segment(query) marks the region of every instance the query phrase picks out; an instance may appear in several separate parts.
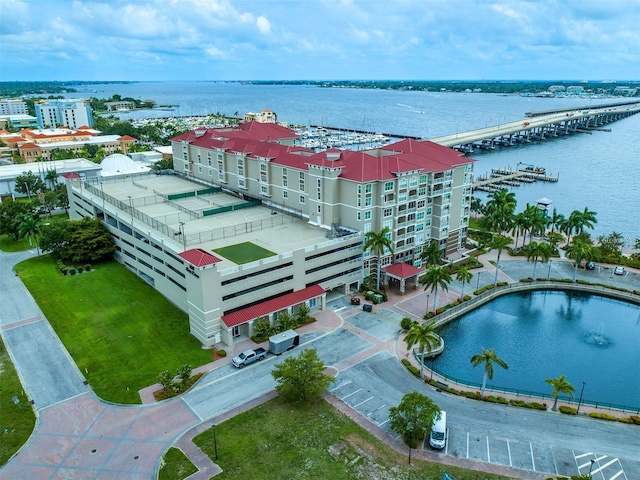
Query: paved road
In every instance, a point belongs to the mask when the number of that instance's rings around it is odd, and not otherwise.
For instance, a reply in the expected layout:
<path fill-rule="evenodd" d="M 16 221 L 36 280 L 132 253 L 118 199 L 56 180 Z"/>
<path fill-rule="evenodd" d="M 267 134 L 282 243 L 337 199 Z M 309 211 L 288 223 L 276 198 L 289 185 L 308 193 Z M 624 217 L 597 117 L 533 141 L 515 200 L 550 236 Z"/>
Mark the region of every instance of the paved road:
<path fill-rule="evenodd" d="M 153 478 L 163 453 L 192 427 L 230 411 L 273 390 L 274 384 L 269 372 L 275 361 L 296 354 L 295 350 L 280 357 L 273 357 L 239 371 L 228 365 L 207 373 L 197 387 L 180 398 L 150 406 L 115 406 L 99 400 L 83 382 L 83 378 L 29 294 L 11 269 L 16 262 L 30 254 L 8 255 L 0 252 L 0 287 L 3 309 L 0 319 L 3 336 L 30 398 L 34 400 L 39 419 L 36 431 L 25 448 L 0 471 L 1 478 Z M 374 424 L 388 431 L 388 407 L 398 404 L 404 394 L 415 389 L 430 396 L 448 413 L 449 439 L 447 450 L 439 454 L 530 470 L 567 475 L 586 472 L 594 459 L 593 470 L 604 478 L 640 479 L 640 428 L 625 425 L 483 403 L 437 392 L 408 373 L 400 364 L 393 332 L 397 332 L 399 315 L 377 307 L 371 315 L 348 307 L 342 314 L 347 323 L 333 332 L 304 334 L 302 341 L 316 349 L 322 360 L 340 371 L 330 392 Z M 515 275 L 528 264 L 505 263 L 504 270 Z"/>

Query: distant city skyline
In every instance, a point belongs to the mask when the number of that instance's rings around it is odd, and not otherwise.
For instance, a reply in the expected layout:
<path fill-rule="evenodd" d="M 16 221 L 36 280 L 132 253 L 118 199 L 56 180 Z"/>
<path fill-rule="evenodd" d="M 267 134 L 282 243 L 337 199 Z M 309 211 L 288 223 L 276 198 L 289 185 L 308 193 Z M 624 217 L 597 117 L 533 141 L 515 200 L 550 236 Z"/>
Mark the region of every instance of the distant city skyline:
<path fill-rule="evenodd" d="M 284 1 L 202 0 L 142 0 L 138 1 L 104 0 L 2 0 L 0 4 L 0 81 L 31 80 L 128 80 L 132 81 L 229 80 L 355 80 L 360 79 L 459 80 L 640 80 L 640 2 L 636 0 L 332 0 Z"/>

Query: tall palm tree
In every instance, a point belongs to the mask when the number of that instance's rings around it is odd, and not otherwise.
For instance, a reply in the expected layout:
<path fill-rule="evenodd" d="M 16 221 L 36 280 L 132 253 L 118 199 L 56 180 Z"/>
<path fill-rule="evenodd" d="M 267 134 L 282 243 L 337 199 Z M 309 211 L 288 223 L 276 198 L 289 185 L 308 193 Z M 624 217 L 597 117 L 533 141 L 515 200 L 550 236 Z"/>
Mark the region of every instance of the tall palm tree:
<path fill-rule="evenodd" d="M 429 288 L 433 294 L 434 292 L 434 305 L 433 310 L 437 310 L 437 298 L 438 288 L 442 288 L 443 290 L 448 291 L 448 286 L 452 279 L 451 275 L 445 266 L 431 266 L 426 272 L 424 276 L 420 279 L 420 283 L 425 286 L 425 291 Z M 428 311 L 428 304 L 427 309 Z"/>
<path fill-rule="evenodd" d="M 464 296 L 464 290 L 465 284 L 470 282 L 474 274 L 469 270 L 469 265 L 464 265 L 457 271 L 455 279 L 462 282 L 461 297 L 462 299 Z"/>
<path fill-rule="evenodd" d="M 524 212 L 520 212 L 514 216 L 512 224 L 512 231 L 515 235 L 515 240 L 514 245 L 517 250 L 520 233 L 524 234 L 523 235 L 523 247 L 524 245 L 524 236 L 525 228 L 527 224 L 527 220 L 524 214 Z"/>
<path fill-rule="evenodd" d="M 18 229 L 19 235 L 28 238 L 30 246 L 33 245 L 32 240 L 36 243 L 38 257 L 40 254 L 38 236 L 40 229 L 40 217 L 34 214 L 26 213 L 18 216 Z"/>
<path fill-rule="evenodd" d="M 580 227 L 578 233 L 583 233 L 585 228 L 593 229 L 594 226 L 597 222 L 596 218 L 597 212 L 590 211 L 586 206 L 583 211 L 579 212 L 581 221 Z"/>
<path fill-rule="evenodd" d="M 438 241 L 432 240 L 428 245 L 424 247 L 420 257 L 424 264 L 431 265 L 440 265 L 442 262 L 443 251 L 440 248 Z"/>
<path fill-rule="evenodd" d="M 549 378 L 545 379 L 546 384 L 547 383 L 554 388 L 550 397 L 554 398 L 554 403 L 552 409 L 553 411 L 557 411 L 558 395 L 562 393 L 569 396 L 573 399 L 573 393 L 575 390 L 574 386 L 569 382 L 565 380 L 565 375 L 563 374 L 556 378 Z"/>
<path fill-rule="evenodd" d="M 367 232 L 365 236 L 364 250 L 369 250 L 376 255 L 377 261 L 377 269 L 376 286 L 377 290 L 380 290 L 381 264 L 380 257 L 384 254 L 386 250 L 392 251 L 392 242 L 389 227 L 385 227 L 378 232 L 372 231 Z"/>
<path fill-rule="evenodd" d="M 484 393 L 487 379 L 492 381 L 494 373 L 494 368 L 493 364 L 495 363 L 506 370 L 509 368 L 507 363 L 499 357 L 497 355 L 492 348 L 487 350 L 482 347 L 482 353 L 471 356 L 471 362 L 474 368 L 481 364 L 484 364 L 484 372 L 481 393 L 481 397 L 484 397 Z"/>
<path fill-rule="evenodd" d="M 424 378 L 424 358 L 425 348 L 428 355 L 430 355 L 433 350 L 440 345 L 441 340 L 440 336 L 435 333 L 435 321 L 431 321 L 433 322 L 420 324 L 416 323 L 412 326 L 405 337 L 405 341 L 409 350 L 415 345 L 418 344 L 420 350 L 421 366 L 421 371 L 420 375 L 423 380 Z"/>
<path fill-rule="evenodd" d="M 592 242 L 588 237 L 576 237 L 567 248 L 566 253 L 567 257 L 574 260 L 575 265 L 574 266 L 573 282 L 576 282 L 578 266 L 583 259 L 587 259 L 588 260 L 592 258 L 594 253 Z"/>
<path fill-rule="evenodd" d="M 510 192 L 506 189 L 500 189 L 490 194 L 485 209 L 485 214 L 487 225 L 493 230 L 501 234 L 510 229 L 516 206 L 515 192 Z"/>
<path fill-rule="evenodd" d="M 550 217 L 551 233 L 554 233 L 556 228 L 561 231 L 561 226 L 565 218 L 563 214 L 556 213 L 558 209 L 554 208 Z"/>
<path fill-rule="evenodd" d="M 54 168 L 53 170 L 47 170 L 45 177 L 45 181 L 46 180 L 51 183 L 51 189 L 55 191 L 55 187 L 58 176 L 57 172 Z"/>
<path fill-rule="evenodd" d="M 512 243 L 512 239 L 501 235 L 494 235 L 489 245 L 491 249 L 496 249 L 498 252 L 496 263 L 496 269 L 494 281 L 494 286 L 497 286 L 498 280 L 498 275 L 500 259 L 501 254 L 503 249 Z"/>
<path fill-rule="evenodd" d="M 547 262 L 551 257 L 552 253 L 552 249 L 550 245 L 546 243 L 539 243 L 532 240 L 524 249 L 524 254 L 528 262 L 529 261 L 534 261 L 534 267 L 532 277 L 535 281 L 536 275 L 535 276 L 538 259 L 543 263 Z"/>

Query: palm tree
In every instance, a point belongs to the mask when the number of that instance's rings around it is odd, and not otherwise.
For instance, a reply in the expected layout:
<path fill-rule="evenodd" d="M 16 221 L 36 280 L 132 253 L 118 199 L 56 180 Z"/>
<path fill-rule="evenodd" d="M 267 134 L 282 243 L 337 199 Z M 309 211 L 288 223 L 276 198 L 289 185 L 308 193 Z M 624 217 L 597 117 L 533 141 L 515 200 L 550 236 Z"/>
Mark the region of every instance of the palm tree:
<path fill-rule="evenodd" d="M 482 353 L 471 356 L 471 362 L 474 368 L 481 364 L 484 364 L 484 372 L 481 390 L 481 397 L 484 397 L 484 393 L 487 379 L 492 381 L 494 373 L 494 369 L 493 364 L 495 363 L 505 369 L 505 370 L 509 368 L 507 363 L 499 357 L 497 355 L 492 348 L 487 350 L 482 347 Z"/>
<path fill-rule="evenodd" d="M 639 250 L 640 250 L 640 238 L 635 238 L 634 249 Z"/>
<path fill-rule="evenodd" d="M 448 292 L 448 286 L 452 279 L 451 275 L 445 266 L 431 266 L 426 272 L 424 276 L 420 279 L 420 283 L 425 286 L 425 291 L 429 288 L 433 294 L 434 292 L 434 312 L 437 308 L 437 295 L 439 287 Z M 429 308 L 427 304 L 427 310 Z"/>
<path fill-rule="evenodd" d="M 498 280 L 498 276 L 500 257 L 503 249 L 512 243 L 512 239 L 501 235 L 494 235 L 489 245 L 493 249 L 498 249 L 498 254 L 496 262 L 496 269 L 494 281 L 494 287 L 497 286 Z"/>
<path fill-rule="evenodd" d="M 443 254 L 438 242 L 432 240 L 428 245 L 424 247 L 420 257 L 424 264 L 431 265 L 441 265 L 442 256 Z"/>
<path fill-rule="evenodd" d="M 557 211 L 555 207 L 552 211 L 551 218 L 550 216 L 551 233 L 554 233 L 556 228 L 561 231 L 561 226 L 565 219 L 564 215 L 562 214 L 557 213 Z"/>
<path fill-rule="evenodd" d="M 381 264 L 380 257 L 384 254 L 386 250 L 392 251 L 392 244 L 390 231 L 389 227 L 384 227 L 381 231 L 377 232 L 371 231 L 367 232 L 365 236 L 364 250 L 369 250 L 377 256 L 377 273 L 376 286 L 377 290 L 380 290 L 380 275 Z"/>
<path fill-rule="evenodd" d="M 512 231 L 515 235 L 515 240 L 514 245 L 517 250 L 519 237 L 521 233 L 524 235 L 526 224 L 527 226 L 527 221 L 525 217 L 524 212 L 520 212 L 514 216 L 512 226 Z M 523 243 L 524 245 L 524 238 Z"/>
<path fill-rule="evenodd" d="M 21 214 L 18 218 L 18 230 L 20 235 L 24 237 L 28 238 L 30 246 L 32 245 L 32 240 L 34 241 L 37 249 L 38 256 L 40 255 L 39 246 L 38 236 L 40 229 L 40 217 L 37 215 L 25 213 L 26 214 Z"/>
<path fill-rule="evenodd" d="M 433 349 L 434 349 L 440 345 L 441 339 L 435 332 L 435 327 L 436 321 L 431 321 L 433 322 L 420 324 L 416 323 L 410 328 L 405 338 L 408 351 L 415 345 L 418 344 L 420 350 L 421 368 L 420 376 L 424 380 L 424 358 L 425 348 L 428 355 L 430 355 Z"/>
<path fill-rule="evenodd" d="M 566 253 L 566 257 L 573 259 L 575 263 L 574 268 L 573 280 L 574 284 L 576 281 L 578 266 L 583 259 L 591 259 L 593 256 L 593 248 L 591 240 L 587 237 L 576 237 L 567 248 Z"/>
<path fill-rule="evenodd" d="M 457 271 L 455 279 L 462 282 L 461 298 L 464 298 L 464 290 L 465 284 L 470 282 L 474 274 L 469 270 L 469 265 L 464 265 Z"/>
<path fill-rule="evenodd" d="M 515 192 L 510 192 L 506 189 L 500 189 L 490 194 L 489 199 L 485 207 L 485 214 L 487 226 L 501 234 L 505 231 L 509 230 L 511 225 L 516 205 Z"/>
<path fill-rule="evenodd" d="M 583 233 L 585 228 L 593 229 L 594 226 L 597 222 L 596 218 L 597 212 L 590 211 L 586 206 L 583 211 L 579 212 L 581 221 L 580 227 L 578 233 Z"/>
<path fill-rule="evenodd" d="M 543 263 L 547 262 L 551 257 L 552 253 L 552 249 L 550 245 L 546 243 L 539 243 L 532 240 L 524 249 L 524 254 L 528 262 L 533 260 L 534 266 L 532 277 L 535 281 L 536 275 L 536 270 L 538 259 Z"/>
<path fill-rule="evenodd" d="M 546 384 L 547 383 L 554 388 L 553 389 L 551 396 L 555 400 L 551 411 L 557 411 L 558 395 L 562 393 L 569 396 L 573 399 L 573 393 L 575 390 L 574 386 L 569 382 L 565 380 L 565 375 L 563 374 L 556 378 L 549 378 L 545 379 Z"/>
<path fill-rule="evenodd" d="M 51 182 L 52 188 L 50 189 L 54 190 L 58 176 L 58 175 L 55 169 L 46 171 L 45 180 Z"/>

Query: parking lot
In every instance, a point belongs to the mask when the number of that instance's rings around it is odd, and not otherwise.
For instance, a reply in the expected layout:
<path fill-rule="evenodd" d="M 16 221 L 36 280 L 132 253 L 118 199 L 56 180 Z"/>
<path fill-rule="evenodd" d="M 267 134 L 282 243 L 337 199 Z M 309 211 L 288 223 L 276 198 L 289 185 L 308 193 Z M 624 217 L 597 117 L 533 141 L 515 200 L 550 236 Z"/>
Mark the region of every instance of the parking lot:
<path fill-rule="evenodd" d="M 448 423 L 448 442 L 443 451 L 431 450 L 426 441 L 423 447 L 441 455 L 447 455 L 549 474 L 569 476 L 588 473 L 590 467 L 594 479 L 610 480 L 621 479 L 627 480 L 640 479 L 640 463 L 634 458 L 621 459 L 601 453 L 561 447 L 562 439 L 558 439 L 552 427 L 557 422 L 554 416 L 544 412 L 539 415 L 533 415 L 531 421 L 537 425 L 549 423 L 549 435 L 537 436 L 526 429 L 511 425 L 509 419 L 517 415 L 525 416 L 531 414 L 518 409 L 472 401 L 437 392 L 408 374 L 398 361 L 390 353 L 381 352 L 339 373 L 330 389 L 331 393 L 360 414 L 395 438 L 400 436 L 389 428 L 389 407 L 398 405 L 404 394 L 414 390 L 420 391 L 433 399 L 442 409 L 447 411 Z M 637 433 L 632 428 L 627 434 Z M 585 437 L 579 431 L 578 436 Z"/>

